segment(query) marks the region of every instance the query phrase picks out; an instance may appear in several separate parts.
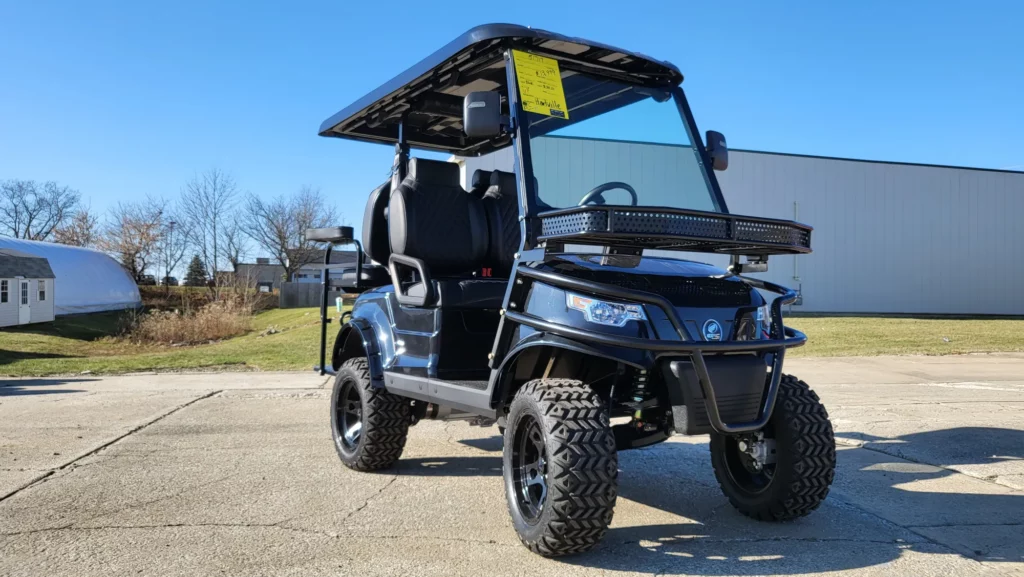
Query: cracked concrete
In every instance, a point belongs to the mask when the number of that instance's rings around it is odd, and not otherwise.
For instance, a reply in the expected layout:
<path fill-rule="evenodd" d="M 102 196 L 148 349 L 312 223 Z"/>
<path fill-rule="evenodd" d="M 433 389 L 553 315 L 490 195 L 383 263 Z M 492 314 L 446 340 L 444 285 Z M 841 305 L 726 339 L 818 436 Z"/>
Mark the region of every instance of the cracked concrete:
<path fill-rule="evenodd" d="M 412 429 L 403 459 L 395 469 L 376 474 L 351 472 L 340 465 L 329 440 L 325 380 L 310 374 L 156 375 L 5 382 L 0 389 L 0 496 L 0 575 L 504 575 L 681 574 L 1024 575 L 1024 355 L 992 355 L 949 358 L 793 359 L 787 369 L 812 383 L 825 402 L 841 439 L 837 479 L 829 499 L 814 514 L 797 522 L 773 525 L 754 522 L 737 514 L 721 495 L 708 462 L 706 439 L 677 437 L 657 446 L 620 454 L 620 492 L 614 521 L 602 545 L 590 554 L 554 561 L 540 558 L 523 549 L 509 524 L 501 479 L 501 442 L 494 428 L 482 429 L 462 423 L 423 422 Z"/>

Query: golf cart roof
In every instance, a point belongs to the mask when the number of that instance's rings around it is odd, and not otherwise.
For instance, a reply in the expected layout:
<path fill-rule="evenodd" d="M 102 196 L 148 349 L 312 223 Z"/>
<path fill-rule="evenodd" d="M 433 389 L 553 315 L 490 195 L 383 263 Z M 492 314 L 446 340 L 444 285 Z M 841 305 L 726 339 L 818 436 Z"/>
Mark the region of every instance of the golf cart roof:
<path fill-rule="evenodd" d="M 507 83 L 504 56 L 506 48 L 511 47 L 557 58 L 565 77 L 577 72 L 590 72 L 629 82 L 668 89 L 682 83 L 682 74 L 674 65 L 635 53 L 587 40 L 511 24 L 488 24 L 473 28 L 418 63 L 323 122 L 319 135 L 382 143 L 397 143 L 399 121 L 405 116 L 404 135 L 411 146 L 467 156 L 483 154 L 508 146 L 510 136 L 488 139 L 469 139 L 462 130 L 462 97 L 471 91 L 494 90 L 501 92 L 504 103 Z M 572 94 L 567 92 L 566 96 L 570 110 L 575 110 Z"/>

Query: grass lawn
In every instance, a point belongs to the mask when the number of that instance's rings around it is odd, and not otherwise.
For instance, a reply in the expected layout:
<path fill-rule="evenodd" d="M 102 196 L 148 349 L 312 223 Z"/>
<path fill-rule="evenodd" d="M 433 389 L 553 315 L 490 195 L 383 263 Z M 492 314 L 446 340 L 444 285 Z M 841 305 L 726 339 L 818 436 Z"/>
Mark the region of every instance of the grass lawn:
<path fill-rule="evenodd" d="M 17 328 L 0 329 L 0 375 L 17 376 L 36 376 L 87 372 L 112 373 L 209 369 L 242 370 L 310 370 L 317 361 L 319 337 L 318 308 L 271 310 L 254 315 L 251 333 L 212 344 L 179 347 L 130 344 L 102 338 L 117 333 L 118 313 L 106 313 L 60 318 L 56 322 Z M 281 332 L 260 336 L 271 325 Z M 328 328 L 337 331 L 336 322 Z"/>
<path fill-rule="evenodd" d="M 0 376 L 36 376 L 80 373 L 84 371 L 106 374 L 145 371 L 208 370 L 308 370 L 316 363 L 318 351 L 318 310 L 310 309 L 272 310 L 258 314 L 252 319 L 252 331 L 246 335 L 211 344 L 179 347 L 128 344 L 105 338 L 117 332 L 118 314 L 108 313 L 64 318 L 52 323 L 0 329 Z M 958 354 L 976 352 L 1024 351 L 1024 320 L 981 320 L 806 316 L 787 318 L 787 324 L 808 333 L 809 344 L 790 353 L 797 356 L 844 356 L 898 354 Z M 269 325 L 281 332 L 259 336 Z M 339 326 L 333 323 L 328 329 L 331 339 Z"/>
<path fill-rule="evenodd" d="M 997 352 L 1024 351 L 1024 319 L 952 319 L 930 318 L 854 317 L 798 316 L 786 318 L 786 324 L 808 334 L 808 344 L 791 352 L 797 356 L 860 356 L 921 354 L 928 355 L 961 354 L 979 352 Z"/>

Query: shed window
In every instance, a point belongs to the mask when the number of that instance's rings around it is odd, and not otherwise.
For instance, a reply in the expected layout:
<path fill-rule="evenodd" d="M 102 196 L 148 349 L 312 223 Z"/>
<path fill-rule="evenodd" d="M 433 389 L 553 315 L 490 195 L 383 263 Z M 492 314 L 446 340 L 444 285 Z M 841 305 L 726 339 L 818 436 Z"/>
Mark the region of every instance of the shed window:
<path fill-rule="evenodd" d="M 20 287 L 21 305 L 29 305 L 29 296 L 28 281 L 20 281 Z"/>
<path fill-rule="evenodd" d="M 2 280 L 0 283 L 0 303 L 7 303 L 9 300 L 9 280 Z"/>
<path fill-rule="evenodd" d="M 42 302 L 46 300 L 46 281 L 41 279 L 37 281 L 38 283 L 38 301 Z"/>

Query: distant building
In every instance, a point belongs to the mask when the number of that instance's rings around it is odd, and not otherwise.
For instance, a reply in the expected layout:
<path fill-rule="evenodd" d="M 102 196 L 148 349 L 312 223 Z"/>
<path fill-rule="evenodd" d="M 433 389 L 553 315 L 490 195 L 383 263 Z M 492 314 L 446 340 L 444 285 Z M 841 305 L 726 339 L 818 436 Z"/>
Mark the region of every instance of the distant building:
<path fill-rule="evenodd" d="M 0 327 L 52 321 L 54 317 L 54 308 L 53 301 L 55 276 L 46 258 L 15 250 L 0 248 Z"/>
<path fill-rule="evenodd" d="M 282 282 L 285 282 L 285 268 L 279 264 L 274 263 L 268 258 L 256 258 L 256 263 L 238 263 L 233 274 L 235 280 L 265 290 L 280 290 Z M 318 251 L 314 257 L 314 262 L 302 266 L 289 281 L 299 283 L 320 283 L 324 257 L 324 251 Z M 355 266 L 355 253 L 351 251 L 342 251 L 334 250 L 331 259 L 332 264 L 350 265 Z M 332 270 L 332 278 L 340 276 L 341 268 Z"/>
<path fill-rule="evenodd" d="M 7 306 L 16 300 L 20 304 L 22 297 L 21 280 L 28 280 L 28 297 L 31 310 L 29 318 L 66 315 L 137 308 L 142 306 L 138 288 L 135 282 L 120 264 L 104 253 L 91 249 L 37 241 L 0 237 L 0 250 L 7 254 L 4 260 L 10 259 L 13 253 L 28 255 L 16 258 L 34 258 L 46 262 L 52 276 L 48 278 L 23 275 L 24 279 L 19 279 L 12 269 L 6 268 L 0 272 L 0 280 L 6 279 L 8 287 L 6 303 L 0 302 L 0 306 Z M 44 303 L 37 314 L 34 307 L 37 301 Z"/>

